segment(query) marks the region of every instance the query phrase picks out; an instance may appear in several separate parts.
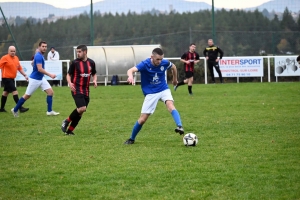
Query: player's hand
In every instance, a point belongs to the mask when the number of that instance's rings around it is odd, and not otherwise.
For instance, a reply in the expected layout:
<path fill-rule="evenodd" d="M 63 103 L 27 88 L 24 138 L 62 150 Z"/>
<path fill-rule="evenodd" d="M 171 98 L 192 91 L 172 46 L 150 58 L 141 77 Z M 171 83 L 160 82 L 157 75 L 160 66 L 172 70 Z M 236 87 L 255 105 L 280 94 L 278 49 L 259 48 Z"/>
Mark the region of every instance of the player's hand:
<path fill-rule="evenodd" d="M 95 81 L 93 81 L 94 85 L 94 88 L 98 87 L 97 86 L 97 82 Z"/>
<path fill-rule="evenodd" d="M 69 88 L 70 86 L 71 91 L 75 92 L 75 88 L 73 83 L 69 83 Z"/>
<path fill-rule="evenodd" d="M 49 76 L 53 79 L 57 78 L 56 77 L 56 74 L 50 74 Z"/>
<path fill-rule="evenodd" d="M 128 83 L 134 85 L 134 80 L 132 76 L 129 76 L 127 80 Z"/>
<path fill-rule="evenodd" d="M 173 80 L 172 82 L 175 87 L 178 83 L 178 81 L 177 80 Z"/>

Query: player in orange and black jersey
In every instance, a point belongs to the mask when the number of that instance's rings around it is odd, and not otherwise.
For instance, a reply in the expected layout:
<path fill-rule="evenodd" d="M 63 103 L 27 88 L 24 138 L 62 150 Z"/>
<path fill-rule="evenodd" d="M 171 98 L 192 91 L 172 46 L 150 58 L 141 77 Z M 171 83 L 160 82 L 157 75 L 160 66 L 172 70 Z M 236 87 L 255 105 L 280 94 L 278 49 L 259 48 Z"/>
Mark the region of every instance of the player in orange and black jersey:
<path fill-rule="evenodd" d="M 191 96 L 192 94 L 192 88 L 194 72 L 194 66 L 200 61 L 199 54 L 195 51 L 196 47 L 196 46 L 193 42 L 189 47 L 189 51 L 185 52 L 181 57 L 180 61 L 184 63 L 185 73 L 185 77 L 186 79 L 180 82 L 175 86 L 174 87 L 175 92 L 180 85 L 188 84 L 188 91 Z"/>
<path fill-rule="evenodd" d="M 90 78 L 92 75 L 93 79 L 94 87 L 97 88 L 97 79 L 95 62 L 91 59 L 87 57 L 87 45 L 79 45 L 76 49 L 77 55 L 77 59 L 71 62 L 66 78 L 68 83 L 74 100 L 77 108 L 73 110 L 73 111 L 67 119 L 63 120 L 61 128 L 63 132 L 67 135 L 74 135 L 73 132 L 80 120 L 83 114 L 86 110 L 90 100 L 89 95 L 89 90 Z"/>
<path fill-rule="evenodd" d="M 213 68 L 214 66 L 219 76 L 221 84 L 222 82 L 223 84 L 223 80 L 221 72 L 219 66 L 219 60 L 222 59 L 224 53 L 223 52 L 218 46 L 215 46 L 212 39 L 209 39 L 208 42 L 208 46 L 204 49 L 203 54 L 207 61 L 208 66 L 211 76 L 213 84 L 214 82 L 215 84 L 215 80 L 213 70 Z M 220 56 L 218 59 L 218 54 L 220 54 Z"/>

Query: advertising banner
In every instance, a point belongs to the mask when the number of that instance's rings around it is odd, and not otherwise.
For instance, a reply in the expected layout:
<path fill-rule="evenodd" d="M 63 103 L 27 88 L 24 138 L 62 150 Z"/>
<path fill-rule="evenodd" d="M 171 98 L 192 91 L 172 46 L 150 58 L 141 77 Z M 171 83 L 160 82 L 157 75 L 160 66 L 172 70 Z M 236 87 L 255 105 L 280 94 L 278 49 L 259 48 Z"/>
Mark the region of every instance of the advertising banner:
<path fill-rule="evenodd" d="M 297 56 L 279 56 L 274 58 L 274 64 L 275 76 L 300 76 L 300 67 L 296 60 Z"/>
<path fill-rule="evenodd" d="M 50 78 L 50 77 L 45 75 L 45 78 L 48 80 L 62 80 L 62 61 L 45 61 L 45 70 L 50 73 L 55 74 L 56 74 L 56 78 L 54 79 Z M 31 61 L 20 61 L 20 63 L 25 73 L 29 76 L 32 72 L 32 68 Z M 19 72 L 18 72 L 15 80 L 18 81 L 24 81 L 26 80 L 24 76 Z"/>
<path fill-rule="evenodd" d="M 219 62 L 220 69 L 223 77 L 263 77 L 263 57 L 223 57 Z M 214 70 L 214 76 L 218 78 L 218 73 Z"/>

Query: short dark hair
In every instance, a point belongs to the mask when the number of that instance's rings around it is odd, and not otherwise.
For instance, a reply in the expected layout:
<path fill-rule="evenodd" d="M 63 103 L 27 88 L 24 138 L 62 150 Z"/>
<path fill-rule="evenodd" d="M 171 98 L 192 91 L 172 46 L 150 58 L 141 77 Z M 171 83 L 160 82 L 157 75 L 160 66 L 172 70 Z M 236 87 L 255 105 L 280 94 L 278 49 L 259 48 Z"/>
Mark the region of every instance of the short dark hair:
<path fill-rule="evenodd" d="M 164 55 L 163 50 L 160 48 L 155 48 L 154 50 L 153 48 L 152 54 L 157 54 L 161 56 Z"/>
<path fill-rule="evenodd" d="M 85 45 L 81 45 L 77 46 L 77 49 L 81 49 L 83 51 L 87 51 L 87 46 Z"/>
<path fill-rule="evenodd" d="M 40 43 L 39 41 L 39 46 L 41 46 L 43 44 L 47 44 L 46 41 L 41 41 Z"/>
<path fill-rule="evenodd" d="M 196 44 L 195 43 L 191 43 L 190 46 L 195 45 L 196 47 Z"/>

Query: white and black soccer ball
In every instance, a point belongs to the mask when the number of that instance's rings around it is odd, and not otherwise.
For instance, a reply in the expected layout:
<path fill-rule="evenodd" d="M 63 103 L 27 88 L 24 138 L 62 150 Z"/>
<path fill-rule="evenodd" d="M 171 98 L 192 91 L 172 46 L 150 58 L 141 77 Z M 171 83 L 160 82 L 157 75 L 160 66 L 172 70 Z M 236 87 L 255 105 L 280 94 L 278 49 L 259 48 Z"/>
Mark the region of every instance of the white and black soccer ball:
<path fill-rule="evenodd" d="M 193 133 L 187 133 L 183 138 L 183 142 L 185 146 L 196 146 L 198 142 L 198 137 Z"/>

